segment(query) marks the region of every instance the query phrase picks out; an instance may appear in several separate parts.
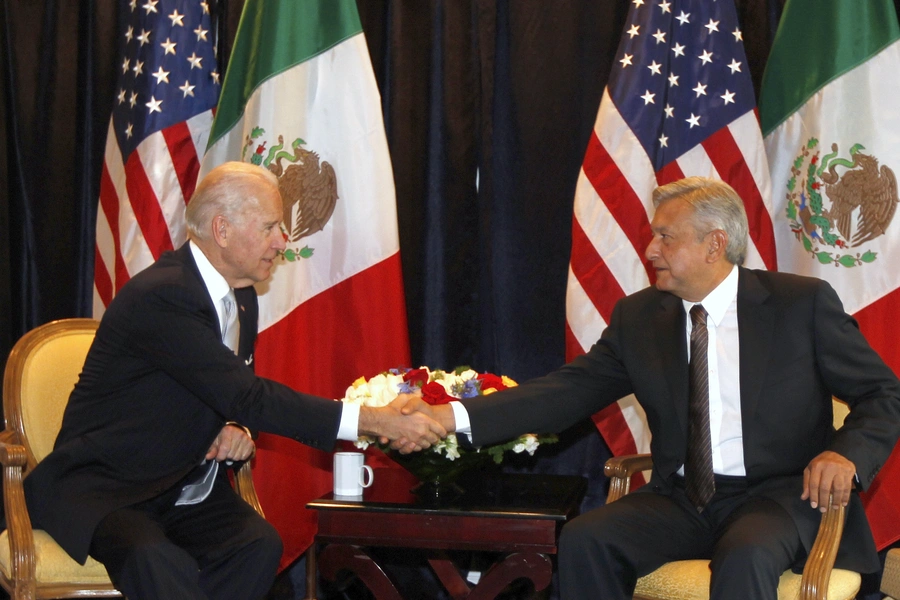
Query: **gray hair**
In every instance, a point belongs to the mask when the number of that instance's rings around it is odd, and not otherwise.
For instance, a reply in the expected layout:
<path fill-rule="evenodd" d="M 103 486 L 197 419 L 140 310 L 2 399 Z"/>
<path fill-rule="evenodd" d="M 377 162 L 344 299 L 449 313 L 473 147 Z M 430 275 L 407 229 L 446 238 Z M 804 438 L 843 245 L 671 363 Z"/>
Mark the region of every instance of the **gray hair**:
<path fill-rule="evenodd" d="M 187 206 L 186 213 L 186 226 L 191 239 L 208 240 L 211 234 L 209 226 L 215 216 L 221 215 L 236 225 L 242 224 L 247 210 L 260 206 L 258 196 L 261 186 L 271 186 L 278 190 L 278 178 L 265 168 L 242 162 L 227 162 L 211 170 L 198 184 Z"/>
<path fill-rule="evenodd" d="M 735 190 L 725 182 L 702 177 L 690 177 L 655 188 L 652 198 L 655 208 L 673 199 L 683 199 L 695 209 L 692 219 L 699 241 L 712 230 L 722 229 L 727 234 L 726 258 L 731 264 L 742 265 L 746 257 L 749 231 L 748 221 L 743 202 Z"/>

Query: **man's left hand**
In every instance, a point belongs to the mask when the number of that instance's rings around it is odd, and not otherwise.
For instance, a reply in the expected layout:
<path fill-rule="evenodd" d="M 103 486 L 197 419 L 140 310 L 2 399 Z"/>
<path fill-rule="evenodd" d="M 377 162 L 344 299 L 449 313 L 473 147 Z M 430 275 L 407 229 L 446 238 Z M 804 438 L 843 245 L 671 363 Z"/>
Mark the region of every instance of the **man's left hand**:
<path fill-rule="evenodd" d="M 255 444 L 253 440 L 243 428 L 237 425 L 227 424 L 220 432 L 209 449 L 206 455 L 207 460 L 214 459 L 219 462 L 226 461 L 244 461 L 251 457 L 255 451 Z"/>
<path fill-rule="evenodd" d="M 829 494 L 833 494 L 833 505 L 847 507 L 849 501 L 856 469 L 854 463 L 838 453 L 831 451 L 824 451 L 813 459 L 804 470 L 804 482 L 801 500 L 809 500 L 812 508 L 824 513 L 827 509 Z"/>

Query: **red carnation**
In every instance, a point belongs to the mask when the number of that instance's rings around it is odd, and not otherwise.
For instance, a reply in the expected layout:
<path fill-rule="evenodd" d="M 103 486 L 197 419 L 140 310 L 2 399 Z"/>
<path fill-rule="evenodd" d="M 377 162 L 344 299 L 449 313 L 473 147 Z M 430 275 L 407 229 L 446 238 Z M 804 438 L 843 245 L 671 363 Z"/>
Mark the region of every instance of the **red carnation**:
<path fill-rule="evenodd" d="M 423 400 L 430 405 L 441 405 L 446 404 L 455 399 L 446 392 L 443 386 L 436 382 L 429 382 L 422 389 Z"/>
<path fill-rule="evenodd" d="M 481 382 L 481 390 L 484 391 L 492 388 L 498 391 L 506 389 L 501 377 L 491 373 L 486 373 L 477 375 L 477 379 Z"/>
<path fill-rule="evenodd" d="M 428 383 L 429 375 L 427 369 L 421 368 L 408 371 L 403 377 L 404 381 L 415 387 L 422 388 Z"/>

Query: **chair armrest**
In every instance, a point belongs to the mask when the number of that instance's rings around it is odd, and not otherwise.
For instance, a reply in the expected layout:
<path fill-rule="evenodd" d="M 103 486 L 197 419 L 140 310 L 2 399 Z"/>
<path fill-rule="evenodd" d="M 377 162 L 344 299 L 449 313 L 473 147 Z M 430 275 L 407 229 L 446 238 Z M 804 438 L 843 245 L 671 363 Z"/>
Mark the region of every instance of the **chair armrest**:
<path fill-rule="evenodd" d="M 0 463 L 2 467 L 3 495 L 10 550 L 11 574 L 14 581 L 34 582 L 36 573 L 35 554 L 32 526 L 25 502 L 23 484 L 24 469 L 27 464 L 27 452 L 24 446 L 8 442 L 16 438 L 14 432 L 4 431 L 0 436 Z"/>
<path fill-rule="evenodd" d="M 625 455 L 611 458 L 605 463 L 604 470 L 605 475 L 610 478 L 610 487 L 606 503 L 612 502 L 622 497 L 630 491 L 631 477 L 637 472 L 652 469 L 652 458 L 650 454 L 637 454 L 635 455 Z"/>
<path fill-rule="evenodd" d="M 236 490 L 240 496 L 264 518 L 265 516 L 256 492 L 252 477 L 252 473 L 251 460 L 247 460 L 243 464 L 235 473 L 234 478 L 234 483 Z"/>
<path fill-rule="evenodd" d="M 833 507 L 833 498 L 830 494 L 826 512 L 822 514 L 819 530 L 803 571 L 799 600 L 825 600 L 832 571 L 838 550 L 844 526 L 845 507 L 841 506 Z"/>

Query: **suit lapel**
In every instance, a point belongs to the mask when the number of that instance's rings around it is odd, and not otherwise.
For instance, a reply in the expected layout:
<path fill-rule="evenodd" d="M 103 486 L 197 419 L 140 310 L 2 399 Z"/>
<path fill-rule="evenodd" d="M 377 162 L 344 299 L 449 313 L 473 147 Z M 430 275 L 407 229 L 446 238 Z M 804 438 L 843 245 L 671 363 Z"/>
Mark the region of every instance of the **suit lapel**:
<path fill-rule="evenodd" d="M 745 424 L 752 422 L 760 397 L 762 382 L 766 380 L 766 369 L 770 352 L 773 347 L 774 327 L 774 315 L 772 309 L 765 304 L 770 294 L 761 284 L 756 276 L 749 270 L 740 267 L 737 302 L 738 326 L 740 345 L 740 390 L 742 419 Z"/>
<path fill-rule="evenodd" d="M 653 329 L 656 340 L 654 347 L 659 348 L 662 354 L 663 376 L 669 387 L 669 394 L 678 418 L 681 431 L 686 432 L 688 419 L 688 370 L 685 315 L 681 299 L 665 292 L 662 297 L 659 310 L 656 315 Z"/>

